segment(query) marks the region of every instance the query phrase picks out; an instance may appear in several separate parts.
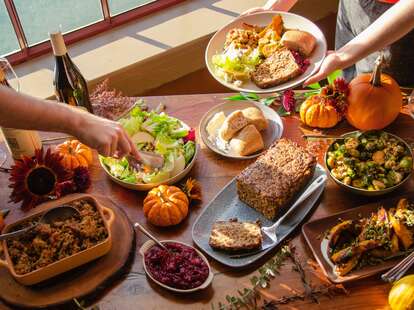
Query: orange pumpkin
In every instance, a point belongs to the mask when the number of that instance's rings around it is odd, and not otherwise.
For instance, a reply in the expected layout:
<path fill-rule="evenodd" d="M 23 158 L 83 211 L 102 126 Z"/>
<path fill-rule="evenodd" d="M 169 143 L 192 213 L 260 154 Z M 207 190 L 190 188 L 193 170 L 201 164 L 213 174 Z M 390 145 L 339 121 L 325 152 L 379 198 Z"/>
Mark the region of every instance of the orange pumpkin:
<path fill-rule="evenodd" d="M 327 104 L 327 100 L 323 97 L 318 95 L 314 95 L 303 102 L 300 108 L 300 117 L 303 123 L 311 127 L 322 128 L 330 128 L 335 126 L 341 119 L 341 115 L 338 113 L 333 105 Z"/>
<path fill-rule="evenodd" d="M 187 195 L 182 190 L 175 186 L 160 185 L 149 192 L 144 200 L 143 207 L 144 214 L 150 223 L 157 226 L 171 226 L 179 223 L 187 216 L 188 212 L 189 201 Z"/>
<path fill-rule="evenodd" d="M 398 84 L 390 75 L 380 73 L 383 60 L 381 55 L 376 61 L 376 65 L 372 74 L 363 74 L 359 75 L 352 80 L 349 85 L 350 92 L 348 98 L 348 106 L 346 114 L 346 118 L 351 125 L 361 130 L 377 130 L 382 129 L 390 124 L 397 118 L 402 106 L 402 95 Z"/>
<path fill-rule="evenodd" d="M 61 162 L 64 167 L 68 169 L 74 169 L 81 166 L 83 167 L 87 167 L 91 164 L 93 159 L 92 150 L 87 146 L 83 144 L 77 140 L 73 140 L 69 141 L 65 141 L 64 143 L 60 144 L 56 147 L 56 151 L 63 157 Z"/>

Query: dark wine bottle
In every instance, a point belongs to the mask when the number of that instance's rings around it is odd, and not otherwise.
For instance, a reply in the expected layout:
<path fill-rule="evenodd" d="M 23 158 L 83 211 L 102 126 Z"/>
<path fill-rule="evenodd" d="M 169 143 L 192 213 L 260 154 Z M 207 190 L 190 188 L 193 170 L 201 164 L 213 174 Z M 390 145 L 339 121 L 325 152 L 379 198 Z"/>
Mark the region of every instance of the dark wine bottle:
<path fill-rule="evenodd" d="M 56 32 L 54 33 L 50 33 L 50 38 L 56 62 L 55 61 L 54 78 L 54 84 L 56 96 L 59 101 L 77 107 L 85 109 L 91 113 L 93 112 L 86 81 L 76 66 L 72 61 L 67 52 L 67 49 L 61 32 Z"/>

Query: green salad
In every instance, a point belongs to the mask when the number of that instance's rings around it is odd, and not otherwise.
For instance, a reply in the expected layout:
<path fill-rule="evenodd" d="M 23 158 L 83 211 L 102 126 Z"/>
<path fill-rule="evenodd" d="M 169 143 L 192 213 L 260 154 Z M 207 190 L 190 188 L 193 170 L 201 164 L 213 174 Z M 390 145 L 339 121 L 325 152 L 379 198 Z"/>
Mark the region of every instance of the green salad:
<path fill-rule="evenodd" d="M 109 173 L 118 179 L 128 183 L 137 184 L 162 182 L 180 173 L 190 163 L 194 156 L 196 148 L 194 130 L 179 120 L 164 113 L 149 112 L 143 111 L 138 107 L 134 107 L 128 115 L 120 120 L 120 122 L 135 144 L 140 150 L 161 154 L 164 158 L 164 166 L 160 169 L 152 169 L 149 167 L 143 166 L 137 171 L 130 166 L 126 158 L 119 159 L 110 157 L 101 157 L 102 163 L 106 166 Z"/>
<path fill-rule="evenodd" d="M 258 48 L 238 49 L 232 46 L 231 46 L 222 53 L 217 54 L 212 57 L 212 62 L 215 67 L 216 75 L 225 80 L 226 82 L 238 84 L 242 84 L 242 82 L 250 78 L 250 73 L 254 71 L 256 67 L 262 60 L 261 55 Z"/>

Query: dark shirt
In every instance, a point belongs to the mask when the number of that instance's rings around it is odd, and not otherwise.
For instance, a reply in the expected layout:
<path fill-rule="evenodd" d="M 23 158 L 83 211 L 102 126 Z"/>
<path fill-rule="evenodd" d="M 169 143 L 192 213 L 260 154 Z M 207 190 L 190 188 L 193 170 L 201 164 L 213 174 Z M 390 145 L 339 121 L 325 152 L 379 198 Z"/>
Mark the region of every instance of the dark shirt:
<path fill-rule="evenodd" d="M 340 48 L 364 30 L 370 25 L 387 10 L 393 5 L 375 0 L 341 0 L 338 11 L 335 45 L 336 49 Z M 390 46 L 384 49 L 384 53 L 386 64 L 383 71 L 391 75 L 398 82 L 400 86 L 414 86 L 414 31 L 411 31 L 399 40 L 395 42 Z M 379 52 L 376 52 L 363 59 L 350 68 L 345 70 L 345 76 L 347 80 L 351 79 L 357 74 L 371 72 Z"/>

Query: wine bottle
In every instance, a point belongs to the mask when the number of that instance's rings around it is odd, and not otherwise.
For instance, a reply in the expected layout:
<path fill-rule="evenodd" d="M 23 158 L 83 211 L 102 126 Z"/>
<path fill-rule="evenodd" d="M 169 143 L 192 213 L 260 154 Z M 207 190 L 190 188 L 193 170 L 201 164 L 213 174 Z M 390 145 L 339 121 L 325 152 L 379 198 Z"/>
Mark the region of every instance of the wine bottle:
<path fill-rule="evenodd" d="M 72 61 L 67 52 L 67 49 L 61 32 L 50 33 L 50 38 L 55 58 L 54 81 L 55 92 L 58 100 L 79 108 L 85 109 L 91 113 L 93 113 L 92 106 L 90 101 L 88 89 L 86 81 L 76 66 Z"/>
<path fill-rule="evenodd" d="M 39 135 L 36 131 L 18 129 L 10 128 L 1 128 L 1 132 L 5 139 L 6 145 L 11 154 L 14 159 L 21 159 L 22 155 L 30 157 L 34 157 L 36 149 L 41 149 L 42 145 Z M 2 64 L 0 67 L 0 84 L 7 87 L 12 88 L 7 80 L 5 70 L 7 67 L 15 74 L 11 69 L 10 64 L 4 59 L 2 59 Z"/>

